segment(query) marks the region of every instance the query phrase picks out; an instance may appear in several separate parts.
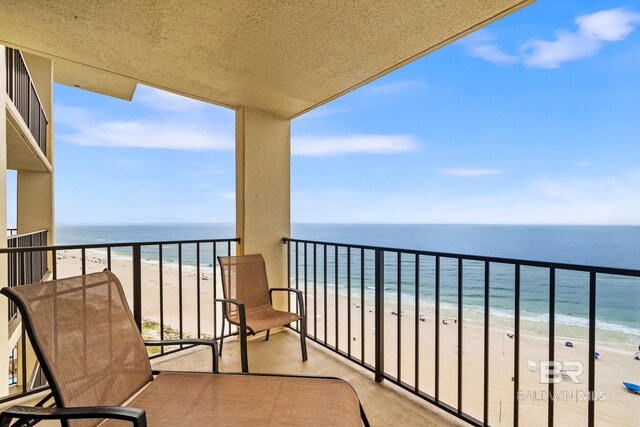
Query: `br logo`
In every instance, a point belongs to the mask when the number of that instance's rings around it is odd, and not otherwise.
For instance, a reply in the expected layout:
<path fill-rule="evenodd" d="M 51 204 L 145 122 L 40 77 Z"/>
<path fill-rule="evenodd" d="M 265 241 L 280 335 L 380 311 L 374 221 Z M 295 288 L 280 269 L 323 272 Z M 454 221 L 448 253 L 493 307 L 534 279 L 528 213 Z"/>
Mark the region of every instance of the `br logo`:
<path fill-rule="evenodd" d="M 547 361 L 542 361 L 540 364 L 540 384 L 548 384 L 550 383 L 557 384 L 561 382 L 563 378 L 568 378 L 575 384 L 581 384 L 580 376 L 584 373 L 584 367 L 583 363 L 575 361 L 571 362 L 561 362 L 555 361 L 551 362 Z"/>

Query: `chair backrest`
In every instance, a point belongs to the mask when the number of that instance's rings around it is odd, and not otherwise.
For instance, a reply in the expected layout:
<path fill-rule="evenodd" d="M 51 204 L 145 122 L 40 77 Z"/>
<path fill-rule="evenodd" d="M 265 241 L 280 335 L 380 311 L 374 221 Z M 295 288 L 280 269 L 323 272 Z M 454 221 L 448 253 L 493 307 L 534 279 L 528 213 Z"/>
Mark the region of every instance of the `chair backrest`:
<path fill-rule="evenodd" d="M 35 351 L 58 405 L 63 406 L 99 406 L 120 405 L 153 379 L 148 356 L 140 334 L 128 305 L 120 282 L 115 275 L 108 271 L 76 277 L 2 289 L 2 293 L 16 302 Z M 100 420 L 75 420 L 68 423 L 74 426 L 95 426 Z"/>
<path fill-rule="evenodd" d="M 255 255 L 218 257 L 222 273 L 223 290 L 225 298 L 238 299 L 244 303 L 246 311 L 267 305 L 271 305 L 269 294 L 269 289 L 264 258 L 260 253 Z M 237 318 L 236 306 L 231 304 L 227 304 L 226 311 L 227 315 L 233 319 Z"/>

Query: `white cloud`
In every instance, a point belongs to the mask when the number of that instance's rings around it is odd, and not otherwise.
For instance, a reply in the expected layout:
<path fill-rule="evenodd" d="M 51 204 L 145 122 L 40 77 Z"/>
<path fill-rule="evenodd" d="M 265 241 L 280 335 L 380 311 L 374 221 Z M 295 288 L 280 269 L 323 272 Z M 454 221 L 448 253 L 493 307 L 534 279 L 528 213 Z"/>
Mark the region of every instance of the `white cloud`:
<path fill-rule="evenodd" d="M 193 151 L 232 151 L 236 143 L 231 119 L 228 124 L 221 120 L 213 120 L 173 114 L 169 120 L 151 119 L 103 120 L 91 114 L 88 109 L 56 105 L 56 121 L 65 127 L 59 137 L 61 141 L 83 146 L 122 147 L 133 147 L 155 149 L 169 149 Z M 319 157 L 361 153 L 388 154 L 415 151 L 419 148 L 419 143 L 413 135 L 347 135 L 345 136 L 305 136 L 292 138 L 291 155 Z"/>
<path fill-rule="evenodd" d="M 606 41 L 619 41 L 624 39 L 634 30 L 634 26 L 640 22 L 640 14 L 628 10 L 624 8 L 618 8 L 601 11 L 588 15 L 579 16 L 576 20 L 581 35 L 586 38 L 591 38 Z"/>
<path fill-rule="evenodd" d="M 169 120 L 151 119 L 103 120 L 94 116 L 87 110 L 81 108 L 56 105 L 56 120 L 60 123 L 65 125 L 66 129 L 59 137 L 62 141 L 84 146 L 121 147 L 155 148 L 197 151 L 210 150 L 234 150 L 234 139 L 232 126 L 219 126 L 229 128 L 225 131 L 215 127 L 204 120 L 200 120 L 175 116 Z"/>
<path fill-rule="evenodd" d="M 556 34 L 556 39 L 552 41 L 538 40 L 533 40 L 527 43 L 522 46 L 523 56 L 523 61 L 528 67 L 535 68 L 545 68 L 549 69 L 558 68 L 565 62 L 575 60 L 594 55 L 601 47 L 600 40 L 582 37 L 578 34 L 559 30 Z"/>
<path fill-rule="evenodd" d="M 640 14 L 624 8 L 615 8 L 577 17 L 575 21 L 577 28 L 574 32 L 563 30 L 556 31 L 554 40 L 533 39 L 521 45 L 517 55 L 512 55 L 505 52 L 494 43 L 494 38 L 485 31 L 476 33 L 464 39 L 468 50 L 471 55 L 491 62 L 509 65 L 520 62 L 531 68 L 540 68 L 551 69 L 558 68 L 566 62 L 576 60 L 594 55 L 603 48 L 606 43 L 624 40 L 635 28 L 640 21 Z"/>
<path fill-rule="evenodd" d="M 383 83 L 375 83 L 365 86 L 367 91 L 371 93 L 383 95 L 396 95 L 408 92 L 409 91 L 414 91 L 426 87 L 426 82 L 419 80 L 398 80 L 400 81 L 395 81 Z"/>
<path fill-rule="evenodd" d="M 319 191 L 297 191 L 292 194 L 292 221 L 297 222 L 427 223 L 492 224 L 517 224 L 636 225 L 640 223 L 640 169 L 611 176 L 591 178 L 565 177 L 539 178 L 516 190 L 468 196 L 462 196 L 433 189 L 428 192 L 420 191 L 364 192 L 341 189 L 327 189 Z"/>
<path fill-rule="evenodd" d="M 102 119 L 83 108 L 56 105 L 56 121 L 63 126 L 59 139 L 64 142 L 85 146 L 118 147 L 131 147 L 155 149 L 168 149 L 194 151 L 232 151 L 235 145 L 233 122 L 229 117 L 205 117 L 177 114 L 171 114 L 167 120 L 141 118 L 125 120 Z M 291 155 L 319 157 L 361 153 L 388 154 L 415 151 L 419 148 L 419 143 L 413 135 L 346 135 L 344 136 L 304 136 L 292 138 Z"/>
<path fill-rule="evenodd" d="M 162 90 L 147 86 L 142 85 L 138 85 L 135 93 L 134 100 L 155 109 L 174 112 L 185 112 L 204 108 L 207 104 L 201 101 L 186 97 Z"/>
<path fill-rule="evenodd" d="M 498 175 L 503 173 L 503 171 L 496 169 L 470 168 L 451 168 L 442 170 L 442 174 L 461 177 L 476 177 L 492 175 Z"/>
<path fill-rule="evenodd" d="M 495 37 L 487 31 L 481 30 L 463 39 L 467 49 L 467 50 L 471 55 L 485 60 L 490 62 L 509 65 L 513 64 L 519 61 L 519 57 L 504 52 L 495 42 Z"/>
<path fill-rule="evenodd" d="M 576 32 L 558 31 L 555 40 L 548 41 L 544 40 L 533 40 L 523 45 L 523 61 L 527 66 L 535 68 L 558 68 L 565 62 L 575 60 L 594 55 L 602 48 L 605 42 L 611 42 L 623 40 L 633 31 L 635 26 L 640 20 L 640 14 L 621 8 L 615 8 L 577 17 L 576 24 L 578 28 Z"/>
<path fill-rule="evenodd" d="M 312 136 L 294 137 L 292 140 L 292 145 L 291 149 L 292 155 L 303 156 L 316 156 L 316 157 L 358 153 L 387 154 L 415 151 L 419 149 L 419 144 L 416 138 L 411 135 L 349 135 L 347 136 Z"/>

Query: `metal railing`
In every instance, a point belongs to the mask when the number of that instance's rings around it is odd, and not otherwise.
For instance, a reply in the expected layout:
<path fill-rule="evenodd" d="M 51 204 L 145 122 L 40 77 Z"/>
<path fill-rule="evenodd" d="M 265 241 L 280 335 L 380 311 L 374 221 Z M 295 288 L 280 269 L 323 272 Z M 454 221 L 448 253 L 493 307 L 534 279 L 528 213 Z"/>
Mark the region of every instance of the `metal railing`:
<path fill-rule="evenodd" d="M 217 308 L 214 299 L 222 295 L 220 272 L 216 265 L 217 255 L 233 255 L 240 238 L 164 241 L 21 247 L 0 248 L 0 255 L 7 254 L 8 258 L 27 259 L 40 253 L 45 261 L 50 254 L 52 261 L 50 271 L 52 280 L 100 271 L 106 268 L 114 272 L 121 280 L 137 325 L 146 339 L 198 338 L 217 339 L 222 335 L 218 328 L 221 323 L 222 310 Z M 21 354 L 18 361 L 21 372 L 18 389 L 8 396 L 0 398 L 1 403 L 42 391 L 48 387 L 36 387 L 30 390 L 27 375 L 26 342 L 23 338 L 21 342 Z M 152 358 L 187 349 L 190 345 L 173 347 L 150 348 Z M 230 326 L 227 336 L 235 335 Z"/>
<path fill-rule="evenodd" d="M 526 425 L 527 421 L 520 421 L 520 373 L 523 369 L 520 357 L 521 349 L 523 304 L 535 297 L 547 298 L 548 305 L 548 361 L 554 363 L 557 327 L 556 295 L 559 279 L 582 280 L 586 305 L 584 315 L 588 318 L 587 335 L 589 356 L 596 353 L 596 300 L 600 286 L 622 278 L 632 280 L 634 285 L 640 285 L 640 270 L 632 270 L 414 250 L 285 238 L 282 242 L 287 245 L 289 286 L 302 290 L 305 296 L 308 338 L 374 373 L 376 382 L 387 380 L 475 426 L 490 426 L 489 403 L 490 335 L 494 320 L 490 315 L 494 309 L 493 300 L 504 299 L 505 289 L 509 289 L 513 331 L 507 334 L 513 343 L 513 358 L 503 363 L 511 367 L 513 387 L 506 399 L 511 406 L 513 425 Z M 463 351 L 468 320 L 470 303 L 480 314 L 474 323 L 482 323 L 481 346 Z M 586 420 L 590 427 L 595 424 L 595 360 L 591 356 L 588 365 L 588 404 Z M 473 385 L 463 375 L 470 356 L 482 359 L 482 387 L 466 392 Z M 553 426 L 555 399 L 550 398 L 544 410 L 548 425 Z M 445 363 L 450 370 L 456 372 L 454 384 L 441 378 Z M 456 348 L 444 347 L 442 336 L 444 332 L 452 335 Z M 431 362 L 429 372 L 421 373 L 421 361 L 428 357 Z M 549 380 L 548 389 L 549 396 L 554 396 L 554 383 Z M 433 338 L 425 343 L 427 326 L 433 333 Z M 414 311 L 409 319 L 404 319 L 405 309 Z M 433 323 L 422 313 L 432 311 Z M 500 399 L 500 415 L 504 401 Z M 299 325 L 292 329 L 299 331 Z"/>
<path fill-rule="evenodd" d="M 46 156 L 46 144 L 48 119 L 45 113 L 40 99 L 23 56 L 19 50 L 6 47 L 5 51 L 6 61 L 6 91 L 18 111 L 23 119 L 43 154 Z"/>
<path fill-rule="evenodd" d="M 43 251 L 34 251 L 30 248 L 26 252 L 18 253 L 10 253 L 8 256 L 8 271 L 7 286 L 17 286 L 41 281 L 48 270 L 48 262 L 46 253 Z M 7 244 L 8 248 L 29 248 L 46 246 L 48 230 L 40 230 L 34 232 L 22 234 L 16 234 L 7 238 Z M 16 304 L 10 301 L 8 308 L 8 314 L 9 322 L 17 313 L 17 309 Z"/>

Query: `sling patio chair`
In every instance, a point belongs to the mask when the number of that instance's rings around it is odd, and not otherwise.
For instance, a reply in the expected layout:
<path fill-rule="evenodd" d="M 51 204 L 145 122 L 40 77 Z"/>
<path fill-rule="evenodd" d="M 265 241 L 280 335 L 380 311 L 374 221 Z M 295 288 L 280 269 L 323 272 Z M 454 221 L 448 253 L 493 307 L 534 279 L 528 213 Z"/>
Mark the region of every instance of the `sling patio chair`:
<path fill-rule="evenodd" d="M 253 255 L 217 257 L 221 268 L 224 299 L 217 299 L 223 306 L 222 332 L 220 342 L 220 357 L 222 355 L 225 320 L 238 327 L 241 347 L 241 363 L 243 372 L 248 372 L 247 341 L 247 331 L 253 335 L 266 330 L 266 340 L 268 340 L 270 329 L 287 325 L 296 321 L 300 321 L 300 339 L 303 362 L 307 360 L 306 337 L 306 317 L 302 291 L 289 288 L 269 288 L 264 257 L 260 254 Z M 275 310 L 272 305 L 272 295 L 274 291 L 295 293 L 298 307 L 299 314 L 283 311 Z"/>
<path fill-rule="evenodd" d="M 17 304 L 25 327 L 50 388 L 50 394 L 34 407 L 14 406 L 0 413 L 0 426 L 8 426 L 16 419 L 15 426 L 30 426 L 43 419 L 60 420 L 63 427 L 112 426 L 133 425 L 139 427 L 154 426 L 243 426 L 316 425 L 369 426 L 354 389 L 347 383 L 336 378 L 293 376 L 266 374 L 219 373 L 215 340 L 173 340 L 144 342 L 128 305 L 120 282 L 110 271 L 76 277 L 2 289 L 1 292 Z M 152 371 L 145 345 L 158 346 L 179 344 L 211 346 L 213 361 L 212 372 L 184 372 Z M 53 398 L 53 405 L 43 406 Z"/>

